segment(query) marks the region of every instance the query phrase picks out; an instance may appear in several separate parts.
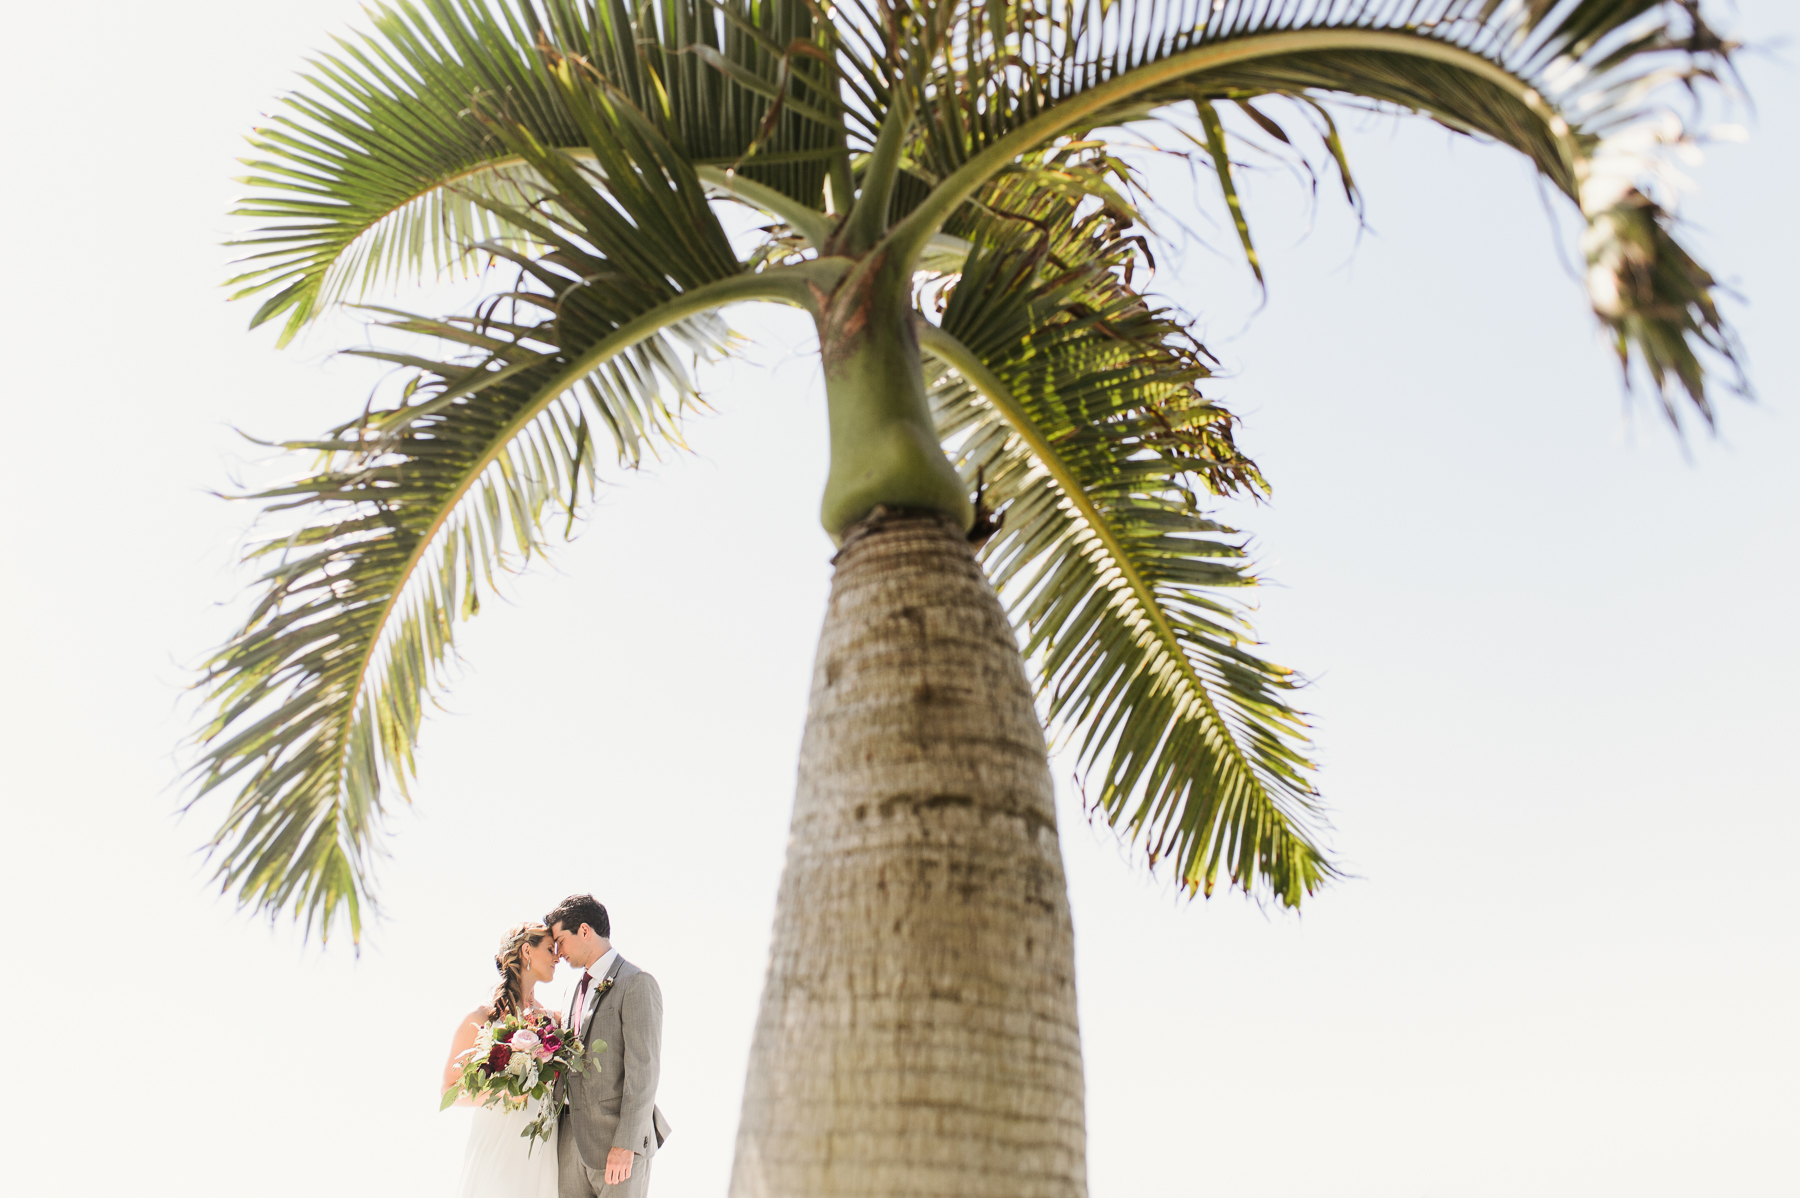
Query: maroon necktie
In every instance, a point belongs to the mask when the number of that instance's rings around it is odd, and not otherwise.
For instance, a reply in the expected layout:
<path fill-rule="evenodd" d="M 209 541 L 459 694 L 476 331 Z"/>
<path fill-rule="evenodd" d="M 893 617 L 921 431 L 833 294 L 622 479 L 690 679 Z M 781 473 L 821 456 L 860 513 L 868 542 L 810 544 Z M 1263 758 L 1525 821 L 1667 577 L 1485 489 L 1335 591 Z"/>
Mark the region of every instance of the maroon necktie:
<path fill-rule="evenodd" d="M 584 1008 L 586 995 L 592 979 L 591 973 L 584 970 L 583 975 L 578 985 L 571 1017 L 572 1027 L 577 1031 Z"/>

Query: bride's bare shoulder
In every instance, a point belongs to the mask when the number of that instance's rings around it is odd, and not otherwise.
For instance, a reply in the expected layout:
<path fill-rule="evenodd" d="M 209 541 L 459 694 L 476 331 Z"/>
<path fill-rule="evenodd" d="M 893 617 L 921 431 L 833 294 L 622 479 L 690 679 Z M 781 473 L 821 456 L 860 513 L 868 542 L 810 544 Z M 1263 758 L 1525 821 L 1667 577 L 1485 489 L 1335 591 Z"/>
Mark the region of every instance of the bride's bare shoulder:
<path fill-rule="evenodd" d="M 487 1005 L 477 1008 L 460 1020 L 454 1033 L 451 1050 L 453 1058 L 472 1047 L 476 1043 L 480 1028 L 491 1016 L 492 1008 Z"/>

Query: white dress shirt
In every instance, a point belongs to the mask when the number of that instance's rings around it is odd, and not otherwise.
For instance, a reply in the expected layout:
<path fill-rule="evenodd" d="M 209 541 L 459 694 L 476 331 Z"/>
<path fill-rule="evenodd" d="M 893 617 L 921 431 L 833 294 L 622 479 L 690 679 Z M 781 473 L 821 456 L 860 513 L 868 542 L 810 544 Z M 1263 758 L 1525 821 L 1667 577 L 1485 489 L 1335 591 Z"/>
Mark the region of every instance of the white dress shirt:
<path fill-rule="evenodd" d="M 579 1036 L 587 1011 L 595 1002 L 607 972 L 619 955 L 617 948 L 610 948 L 596 962 L 584 971 L 593 978 L 589 984 L 582 1010 L 573 1013 L 573 1031 Z"/>

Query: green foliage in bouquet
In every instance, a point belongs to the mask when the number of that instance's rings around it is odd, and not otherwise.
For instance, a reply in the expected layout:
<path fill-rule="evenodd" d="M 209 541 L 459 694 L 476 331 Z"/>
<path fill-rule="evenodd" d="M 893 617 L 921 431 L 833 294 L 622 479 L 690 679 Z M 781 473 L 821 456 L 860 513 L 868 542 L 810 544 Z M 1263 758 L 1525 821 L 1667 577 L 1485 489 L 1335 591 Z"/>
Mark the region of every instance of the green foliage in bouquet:
<path fill-rule="evenodd" d="M 528 1122 L 520 1135 L 532 1141 L 549 1139 L 555 1126 L 555 1115 L 546 1099 L 558 1091 L 564 1076 L 584 1070 L 586 1049 L 575 1032 L 565 1031 L 551 1015 L 505 1014 L 480 1027 L 475 1044 L 463 1054 L 459 1082 L 445 1090 L 440 1109 L 447 1109 L 465 1096 L 481 1107 L 522 1105 L 529 1101 L 544 1103 L 536 1118 Z M 606 1043 L 596 1040 L 593 1051 L 605 1051 Z"/>

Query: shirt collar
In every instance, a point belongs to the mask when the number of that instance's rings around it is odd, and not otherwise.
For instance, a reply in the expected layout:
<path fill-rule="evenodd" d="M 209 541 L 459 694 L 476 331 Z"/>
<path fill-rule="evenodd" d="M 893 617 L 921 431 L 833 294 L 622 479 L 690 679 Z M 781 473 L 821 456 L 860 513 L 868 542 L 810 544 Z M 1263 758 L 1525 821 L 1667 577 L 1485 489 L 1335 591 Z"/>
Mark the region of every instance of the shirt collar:
<path fill-rule="evenodd" d="M 607 952 L 586 970 L 593 976 L 595 986 L 603 981 L 607 972 L 619 955 L 617 948 L 609 948 Z"/>

